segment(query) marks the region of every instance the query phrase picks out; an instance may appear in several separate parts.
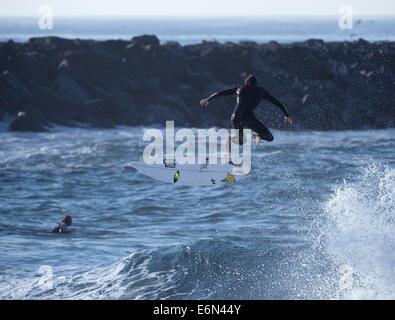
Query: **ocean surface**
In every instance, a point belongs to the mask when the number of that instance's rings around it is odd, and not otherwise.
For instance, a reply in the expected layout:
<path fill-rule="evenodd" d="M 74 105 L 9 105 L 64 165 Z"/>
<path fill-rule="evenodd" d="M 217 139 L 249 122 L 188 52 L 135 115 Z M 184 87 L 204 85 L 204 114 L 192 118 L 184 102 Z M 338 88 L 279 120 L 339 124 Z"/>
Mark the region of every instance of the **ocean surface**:
<path fill-rule="evenodd" d="M 339 20 L 341 16 L 319 16 L 297 17 L 293 16 L 241 17 L 192 17 L 188 18 L 172 17 L 84 17 L 74 18 L 58 17 L 54 15 L 52 29 L 39 29 L 39 17 L 0 17 L 0 41 L 11 39 L 19 42 L 26 41 L 30 38 L 50 35 L 73 39 L 77 38 L 101 40 L 116 39 L 130 40 L 134 36 L 145 34 L 154 34 L 158 36 L 162 43 L 166 41 L 176 41 L 183 45 L 199 43 L 203 40 L 215 40 L 221 42 L 231 41 L 235 42 L 248 40 L 260 43 L 267 42 L 274 40 L 281 43 L 286 43 L 305 40 L 313 38 L 328 41 L 352 41 L 361 38 L 370 41 L 386 40 L 395 41 L 395 17 L 391 16 L 353 16 L 353 28 L 344 30 L 339 27 Z"/>
<path fill-rule="evenodd" d="M 131 166 L 131 162 L 140 158 L 147 143 L 142 140 L 145 127 L 120 127 L 104 130 L 54 127 L 50 133 L 22 133 L 0 132 L 0 299 L 395 299 L 395 129 L 334 132 L 315 132 L 274 131 L 275 141 L 252 147 L 252 169 L 248 177 L 239 183 L 204 187 L 189 187 L 162 183 L 140 174 Z M 73 217 L 72 234 L 49 233 L 66 213 Z"/>

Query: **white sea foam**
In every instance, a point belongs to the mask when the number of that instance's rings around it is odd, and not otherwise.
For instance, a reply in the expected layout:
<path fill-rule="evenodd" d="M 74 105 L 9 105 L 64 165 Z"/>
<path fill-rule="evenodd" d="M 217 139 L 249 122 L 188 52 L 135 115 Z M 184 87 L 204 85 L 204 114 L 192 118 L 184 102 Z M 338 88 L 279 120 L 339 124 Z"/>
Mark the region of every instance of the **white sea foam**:
<path fill-rule="evenodd" d="M 353 299 L 394 299 L 395 295 L 395 182 L 395 169 L 386 167 L 382 165 L 370 165 L 364 169 L 363 173 L 359 180 L 351 183 L 345 183 L 341 186 L 337 187 L 333 196 L 325 205 L 325 209 L 329 222 L 325 231 L 327 238 L 329 251 L 339 263 L 339 272 L 340 278 L 339 283 L 340 293 L 342 297 Z"/>

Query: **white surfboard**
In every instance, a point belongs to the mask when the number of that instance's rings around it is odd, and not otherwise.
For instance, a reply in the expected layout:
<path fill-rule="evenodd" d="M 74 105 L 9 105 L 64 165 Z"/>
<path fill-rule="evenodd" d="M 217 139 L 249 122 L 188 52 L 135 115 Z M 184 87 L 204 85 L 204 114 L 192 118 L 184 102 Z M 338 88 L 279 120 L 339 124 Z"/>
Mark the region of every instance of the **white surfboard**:
<path fill-rule="evenodd" d="M 230 163 L 221 163 L 220 158 L 215 165 L 210 163 L 206 158 L 206 163 L 200 164 L 196 161 L 192 164 L 188 163 L 184 164 L 179 164 L 172 160 L 164 160 L 162 164 L 146 164 L 143 159 L 130 164 L 141 173 L 154 179 L 173 184 L 195 186 L 226 184 L 233 184 L 241 179 L 246 177 L 242 167 Z"/>

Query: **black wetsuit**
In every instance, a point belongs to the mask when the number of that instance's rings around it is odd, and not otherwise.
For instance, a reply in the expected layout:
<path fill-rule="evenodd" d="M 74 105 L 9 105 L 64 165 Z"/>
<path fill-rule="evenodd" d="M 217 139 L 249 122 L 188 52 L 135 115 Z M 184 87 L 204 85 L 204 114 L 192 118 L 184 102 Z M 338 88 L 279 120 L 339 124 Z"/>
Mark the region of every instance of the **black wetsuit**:
<path fill-rule="evenodd" d="M 210 101 L 220 96 L 237 94 L 237 103 L 231 118 L 233 128 L 239 129 L 239 143 L 243 145 L 243 128 L 249 128 L 257 133 L 260 138 L 264 140 L 271 141 L 273 140 L 273 135 L 266 126 L 255 117 L 254 110 L 262 100 L 266 100 L 279 107 L 285 116 L 289 116 L 288 112 L 284 106 L 280 102 L 261 87 L 249 85 L 229 89 L 219 92 L 213 94 L 206 100 Z"/>
<path fill-rule="evenodd" d="M 67 223 L 62 222 L 60 223 L 59 223 L 57 227 L 56 227 L 50 232 L 53 233 L 69 233 L 71 232 L 66 224 Z"/>

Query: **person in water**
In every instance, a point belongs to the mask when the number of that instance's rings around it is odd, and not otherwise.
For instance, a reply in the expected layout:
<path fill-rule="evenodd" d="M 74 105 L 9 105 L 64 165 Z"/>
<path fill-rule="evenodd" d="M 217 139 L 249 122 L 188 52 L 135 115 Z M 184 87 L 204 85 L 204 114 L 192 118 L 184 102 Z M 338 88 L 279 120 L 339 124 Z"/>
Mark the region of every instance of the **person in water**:
<path fill-rule="evenodd" d="M 54 233 L 67 233 L 71 232 L 69 229 L 69 228 L 72 224 L 72 217 L 68 215 L 65 215 L 61 221 L 51 232 Z"/>
<path fill-rule="evenodd" d="M 249 128 L 258 134 L 252 134 L 252 138 L 255 139 L 256 145 L 259 145 L 262 139 L 270 142 L 274 139 L 272 134 L 266 126 L 255 117 L 254 110 L 262 100 L 266 100 L 279 107 L 284 114 L 284 120 L 292 125 L 292 120 L 289 116 L 287 109 L 275 98 L 262 88 L 257 86 L 257 78 L 253 75 L 249 75 L 245 80 L 245 85 L 229 89 L 219 92 L 213 94 L 208 98 L 200 101 L 201 106 L 207 107 L 208 103 L 217 97 L 237 94 L 237 103 L 231 118 L 232 125 L 234 129 L 239 129 L 239 144 L 242 145 L 245 141 L 243 133 L 243 128 Z M 230 139 L 228 139 L 227 145 L 230 151 Z"/>

